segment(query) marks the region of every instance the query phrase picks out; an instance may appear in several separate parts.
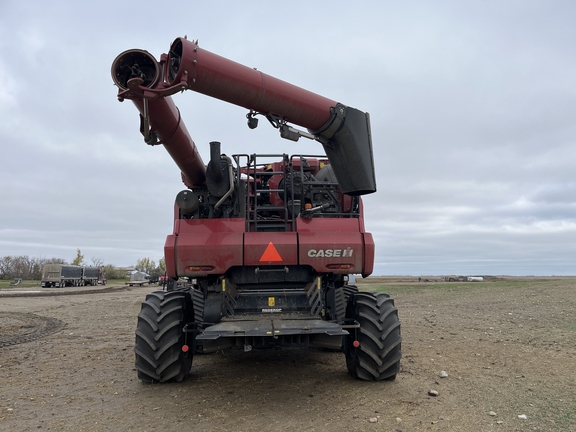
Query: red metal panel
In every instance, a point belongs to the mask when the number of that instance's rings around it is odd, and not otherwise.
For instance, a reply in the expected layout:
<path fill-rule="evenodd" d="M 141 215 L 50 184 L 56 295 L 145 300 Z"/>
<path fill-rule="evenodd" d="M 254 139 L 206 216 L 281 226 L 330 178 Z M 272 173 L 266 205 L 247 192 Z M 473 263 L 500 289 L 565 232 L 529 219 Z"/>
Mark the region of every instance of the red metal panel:
<path fill-rule="evenodd" d="M 359 218 L 297 218 L 296 220 L 298 232 L 313 232 L 311 233 L 320 232 L 359 232 Z"/>
<path fill-rule="evenodd" d="M 179 232 L 175 239 L 175 249 L 174 253 L 176 270 L 178 276 L 198 277 L 210 274 L 224 274 L 231 266 L 240 266 L 243 262 L 243 236 L 245 225 L 244 219 L 205 219 L 201 220 L 181 220 L 179 226 Z"/>
<path fill-rule="evenodd" d="M 358 232 L 358 218 L 342 219 L 312 218 L 314 219 L 297 219 L 297 224 L 299 235 L 299 264 L 304 265 L 310 265 L 319 272 L 330 272 L 344 274 L 362 273 L 364 256 L 364 235 Z"/>
<path fill-rule="evenodd" d="M 246 222 L 244 218 L 219 218 L 217 219 L 180 219 L 179 228 L 179 233 L 244 233 Z"/>
<path fill-rule="evenodd" d="M 364 233 L 364 240 L 365 244 L 364 255 L 364 268 L 362 272 L 362 276 L 365 277 L 369 276 L 373 272 L 375 253 L 375 244 L 373 240 L 372 234 L 368 233 Z"/>
<path fill-rule="evenodd" d="M 165 243 L 164 250 L 164 254 L 166 270 L 168 277 L 173 278 L 177 277 L 176 267 L 175 260 L 175 246 L 174 248 L 176 236 L 174 235 L 168 235 Z"/>
<path fill-rule="evenodd" d="M 260 266 L 265 265 L 294 265 L 298 264 L 298 254 L 297 235 L 293 232 L 249 232 L 244 234 L 244 265 Z"/>

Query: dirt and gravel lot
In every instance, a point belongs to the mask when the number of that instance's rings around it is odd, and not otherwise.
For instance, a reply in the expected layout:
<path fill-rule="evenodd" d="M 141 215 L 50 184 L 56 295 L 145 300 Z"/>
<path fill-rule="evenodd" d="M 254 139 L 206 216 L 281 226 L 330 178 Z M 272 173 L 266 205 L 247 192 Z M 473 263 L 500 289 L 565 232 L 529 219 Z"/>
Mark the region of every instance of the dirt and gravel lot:
<path fill-rule="evenodd" d="M 138 382 L 133 364 L 134 330 L 140 303 L 151 288 L 118 288 L 71 295 L 79 289 L 64 289 L 55 295 L 0 294 L 0 431 L 50 430 L 55 431 L 165 431 L 169 430 L 224 431 L 300 430 L 305 431 L 494 431 L 576 431 L 576 278 L 514 279 L 475 283 L 419 283 L 402 279 L 369 278 L 360 288 L 367 290 L 383 287 L 394 295 L 402 323 L 403 353 L 402 370 L 395 382 L 360 382 L 348 376 L 343 353 L 314 350 L 232 352 L 195 356 L 189 380 L 181 384 L 151 385 Z M 429 390 L 437 390 L 438 396 L 430 396 Z"/>

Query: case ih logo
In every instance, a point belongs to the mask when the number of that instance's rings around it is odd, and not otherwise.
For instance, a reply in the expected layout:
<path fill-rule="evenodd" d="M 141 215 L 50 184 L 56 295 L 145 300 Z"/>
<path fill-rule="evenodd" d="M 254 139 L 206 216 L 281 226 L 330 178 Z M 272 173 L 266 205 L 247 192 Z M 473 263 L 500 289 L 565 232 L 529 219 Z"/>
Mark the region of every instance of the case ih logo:
<path fill-rule="evenodd" d="M 325 258 L 348 257 L 352 257 L 353 253 L 353 249 L 349 247 L 345 249 L 321 249 L 319 250 L 311 249 L 307 252 L 308 257 L 315 258 Z"/>

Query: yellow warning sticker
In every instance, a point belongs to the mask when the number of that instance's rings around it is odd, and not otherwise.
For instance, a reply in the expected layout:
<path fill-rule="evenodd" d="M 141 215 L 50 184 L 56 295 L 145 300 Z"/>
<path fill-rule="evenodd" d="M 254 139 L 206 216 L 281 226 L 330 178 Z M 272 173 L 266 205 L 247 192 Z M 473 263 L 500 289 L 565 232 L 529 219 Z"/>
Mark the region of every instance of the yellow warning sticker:
<path fill-rule="evenodd" d="M 275 305 L 275 298 L 273 297 L 269 297 L 268 300 L 268 306 L 270 307 L 274 307 Z"/>

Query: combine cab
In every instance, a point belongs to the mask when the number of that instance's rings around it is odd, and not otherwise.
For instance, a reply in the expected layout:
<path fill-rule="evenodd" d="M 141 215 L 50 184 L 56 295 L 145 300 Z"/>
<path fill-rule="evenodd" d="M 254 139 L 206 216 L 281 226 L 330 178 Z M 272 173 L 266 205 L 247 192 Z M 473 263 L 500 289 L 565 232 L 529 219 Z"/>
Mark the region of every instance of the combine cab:
<path fill-rule="evenodd" d="M 387 295 L 362 292 L 349 283 L 349 274 L 370 275 L 373 269 L 374 245 L 371 234 L 365 231 L 361 195 L 376 192 L 369 115 L 200 49 L 197 43 L 179 37 L 159 62 L 145 50 L 128 50 L 118 56 L 111 67 L 120 100 L 131 99 L 140 112 L 141 131 L 148 145 L 163 145 L 181 170 L 185 188 L 176 196 L 174 210 L 174 232 L 167 237 L 164 249 L 169 290 L 151 292 L 143 302 L 136 331 L 136 366 L 140 380 L 147 382 L 183 381 L 190 370 L 194 353 L 237 348 L 244 350 L 290 347 L 324 347 L 344 351 L 349 372 L 356 378 L 367 380 L 394 380 L 399 370 L 401 351 L 400 323 L 393 299 Z M 259 115 L 280 131 L 281 137 L 294 141 L 304 138 L 320 142 L 325 154 L 237 154 L 229 156 L 222 154 L 220 142 L 210 142 L 210 162 L 205 166 L 170 96 L 187 88 L 246 108 L 249 128 L 256 128 Z M 307 128 L 301 131 L 290 123 Z"/>

